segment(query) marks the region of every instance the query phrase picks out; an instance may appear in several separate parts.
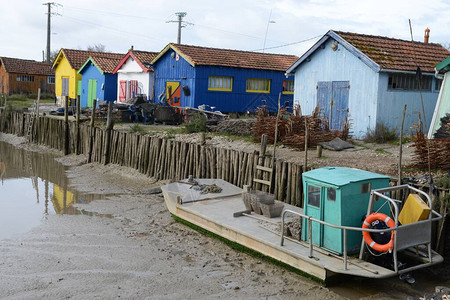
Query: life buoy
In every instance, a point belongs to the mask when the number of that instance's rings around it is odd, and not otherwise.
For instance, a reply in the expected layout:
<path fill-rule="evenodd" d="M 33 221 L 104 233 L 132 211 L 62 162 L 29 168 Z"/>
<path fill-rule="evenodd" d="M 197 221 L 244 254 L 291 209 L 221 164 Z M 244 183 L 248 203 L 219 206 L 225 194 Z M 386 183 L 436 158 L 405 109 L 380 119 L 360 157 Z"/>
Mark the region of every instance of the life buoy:
<path fill-rule="evenodd" d="M 383 252 L 392 251 L 394 244 L 394 231 L 391 231 L 391 238 L 389 242 L 385 244 L 377 244 L 372 238 L 369 231 L 363 231 L 363 236 L 364 240 L 370 247 L 379 252 Z M 377 220 L 382 221 L 390 228 L 395 228 L 395 223 L 393 219 L 386 215 L 381 213 L 373 213 L 366 217 L 363 223 L 362 228 L 370 229 L 371 223 Z"/>

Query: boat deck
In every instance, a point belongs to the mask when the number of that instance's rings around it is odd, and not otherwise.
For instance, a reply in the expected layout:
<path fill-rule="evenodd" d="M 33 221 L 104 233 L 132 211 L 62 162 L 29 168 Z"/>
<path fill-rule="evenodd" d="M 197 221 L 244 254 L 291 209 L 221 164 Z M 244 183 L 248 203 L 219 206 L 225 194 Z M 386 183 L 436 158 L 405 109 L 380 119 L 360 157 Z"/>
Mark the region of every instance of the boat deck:
<path fill-rule="evenodd" d="M 396 272 L 349 256 L 347 269 L 344 268 L 343 258 L 318 248 L 314 247 L 313 257 L 309 257 L 310 252 L 308 244 L 285 238 L 283 247 L 280 245 L 281 239 L 280 235 L 281 217 L 275 218 L 268 218 L 252 213 L 251 216 L 257 216 L 258 219 L 247 216 L 234 217 L 233 213 L 246 210 L 240 194 L 242 190 L 222 180 L 213 179 L 204 184 L 214 183 L 223 188 L 222 194 L 201 194 L 197 191 L 193 191 L 190 185 L 183 183 L 172 183 L 162 187 L 166 203 L 171 213 L 178 217 L 220 236 L 277 260 L 324 281 L 329 277 L 337 273 L 372 278 L 383 278 L 395 276 Z M 302 212 L 301 208 L 285 204 L 285 209 Z"/>

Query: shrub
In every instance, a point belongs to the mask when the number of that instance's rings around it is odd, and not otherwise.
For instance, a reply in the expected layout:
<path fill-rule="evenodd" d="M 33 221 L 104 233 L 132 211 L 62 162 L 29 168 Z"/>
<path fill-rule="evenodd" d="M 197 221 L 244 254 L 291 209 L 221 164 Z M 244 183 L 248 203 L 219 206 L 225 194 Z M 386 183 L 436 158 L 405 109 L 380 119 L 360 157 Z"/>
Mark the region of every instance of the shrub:
<path fill-rule="evenodd" d="M 186 133 L 191 133 L 206 132 L 207 128 L 206 121 L 206 117 L 201 115 L 199 115 L 185 123 L 184 128 Z"/>
<path fill-rule="evenodd" d="M 130 132 L 133 133 L 134 133 L 142 135 L 146 134 L 146 132 L 144 128 L 139 124 L 135 123 L 137 124 L 133 124 L 130 128 Z"/>
<path fill-rule="evenodd" d="M 373 130 L 369 129 L 364 139 L 365 142 L 378 143 L 385 143 L 396 139 L 396 130 L 394 129 L 390 129 L 382 123 L 378 123 L 376 126 L 375 130 Z"/>

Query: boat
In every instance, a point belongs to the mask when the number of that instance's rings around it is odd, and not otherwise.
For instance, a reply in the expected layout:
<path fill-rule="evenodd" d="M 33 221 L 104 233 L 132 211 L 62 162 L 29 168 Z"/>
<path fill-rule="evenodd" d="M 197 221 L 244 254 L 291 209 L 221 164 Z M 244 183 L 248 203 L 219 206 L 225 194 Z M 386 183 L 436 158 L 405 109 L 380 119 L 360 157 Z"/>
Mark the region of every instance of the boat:
<path fill-rule="evenodd" d="M 260 215 L 251 210 L 245 201 L 245 196 L 251 194 L 256 198 L 264 193 L 253 191 L 246 186 L 242 189 L 221 179 L 187 179 L 170 183 L 161 187 L 167 208 L 174 217 L 194 227 L 201 229 L 228 241 L 261 254 L 318 281 L 326 282 L 337 275 L 348 275 L 369 278 L 385 278 L 407 274 L 411 271 L 440 263 L 444 260 L 441 255 L 431 249 L 431 223 L 442 218 L 432 207 L 431 200 L 427 194 L 408 185 L 377 187 L 387 179 L 382 175 L 349 168 L 328 167 L 306 172 L 303 176 L 303 185 L 305 192 L 305 209 L 274 200 L 283 207 L 279 216 L 270 216 Z M 346 185 L 361 187 L 360 193 L 367 196 L 367 201 L 357 200 L 365 203 L 362 215 L 378 218 L 377 215 L 390 215 L 391 222 L 385 221 L 390 225 L 379 229 L 363 225 L 360 214 L 357 226 L 351 226 L 344 222 L 331 222 L 326 218 L 327 212 L 316 215 L 311 205 L 317 205 L 313 199 L 315 195 L 322 201 L 338 203 L 344 207 L 343 211 L 351 211 L 339 198 L 350 188 Z M 399 191 L 421 196 L 430 209 L 427 216 L 421 220 L 404 225 L 399 223 L 399 200 L 390 197 Z M 383 245 L 385 252 L 375 250 L 362 236 L 362 232 L 374 234 L 384 234 L 390 238 L 389 244 Z M 290 235 L 287 228 L 290 223 L 299 225 L 298 239 Z M 339 179 L 321 181 L 316 178 L 326 174 L 335 174 L 340 173 Z M 340 219 L 349 219 L 343 213 Z M 322 207 L 326 208 L 325 202 L 320 202 Z M 379 256 L 385 257 L 380 262 Z M 355 242 L 360 245 L 354 248 Z M 326 244 L 331 240 L 335 243 Z"/>

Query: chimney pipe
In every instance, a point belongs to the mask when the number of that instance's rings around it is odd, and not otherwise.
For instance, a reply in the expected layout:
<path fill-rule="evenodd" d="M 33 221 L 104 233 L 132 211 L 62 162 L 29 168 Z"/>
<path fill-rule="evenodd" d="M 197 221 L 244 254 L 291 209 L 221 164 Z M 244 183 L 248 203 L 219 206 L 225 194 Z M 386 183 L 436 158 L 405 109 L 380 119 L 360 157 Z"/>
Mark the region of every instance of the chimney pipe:
<path fill-rule="evenodd" d="M 427 28 L 425 29 L 424 42 L 425 43 L 429 43 L 429 36 L 430 30 L 431 29 Z"/>

